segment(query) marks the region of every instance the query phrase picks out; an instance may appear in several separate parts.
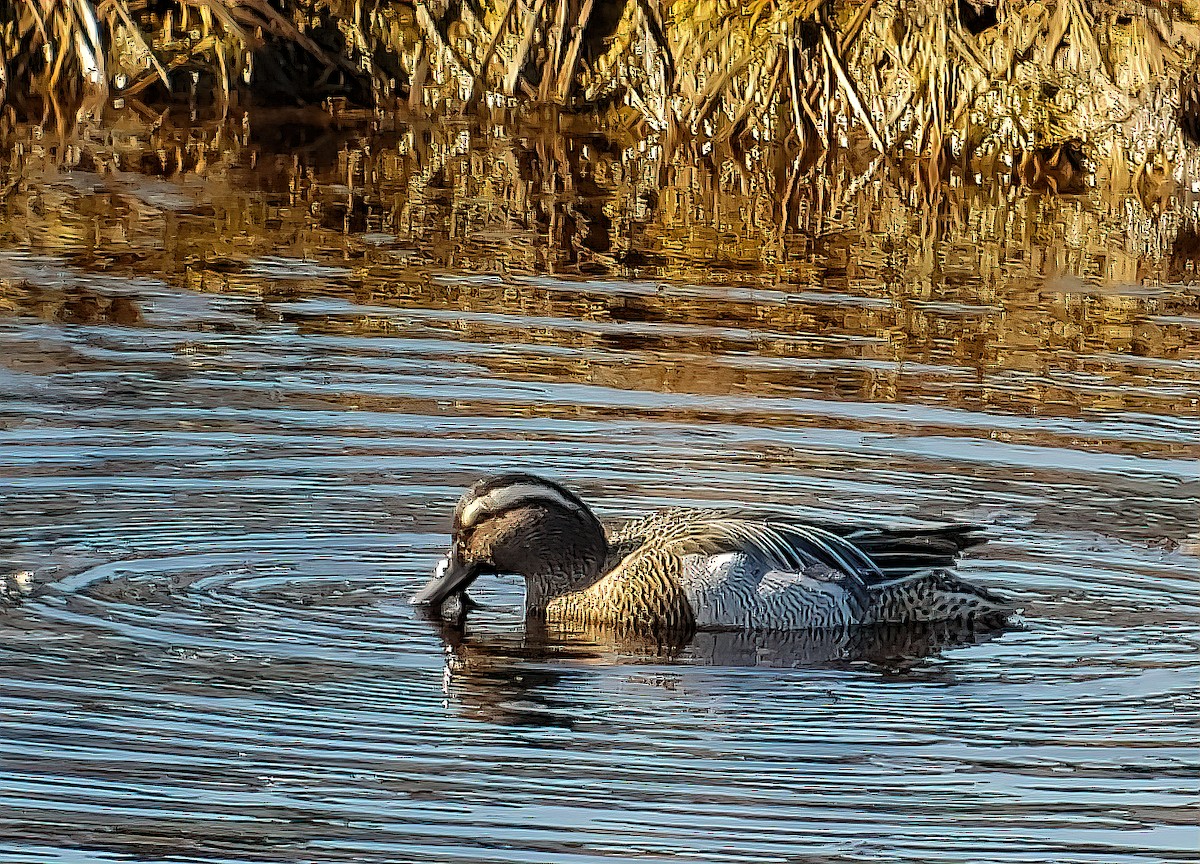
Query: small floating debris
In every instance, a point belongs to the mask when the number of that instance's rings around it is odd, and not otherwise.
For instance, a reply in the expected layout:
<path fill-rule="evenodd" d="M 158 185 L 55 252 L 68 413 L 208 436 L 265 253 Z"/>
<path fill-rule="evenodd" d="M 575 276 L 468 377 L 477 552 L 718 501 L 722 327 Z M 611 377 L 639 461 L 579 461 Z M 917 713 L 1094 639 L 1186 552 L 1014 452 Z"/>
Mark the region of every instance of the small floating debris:
<path fill-rule="evenodd" d="M 0 602 L 15 602 L 28 595 L 33 590 L 33 571 L 24 570 L 0 576 Z"/>

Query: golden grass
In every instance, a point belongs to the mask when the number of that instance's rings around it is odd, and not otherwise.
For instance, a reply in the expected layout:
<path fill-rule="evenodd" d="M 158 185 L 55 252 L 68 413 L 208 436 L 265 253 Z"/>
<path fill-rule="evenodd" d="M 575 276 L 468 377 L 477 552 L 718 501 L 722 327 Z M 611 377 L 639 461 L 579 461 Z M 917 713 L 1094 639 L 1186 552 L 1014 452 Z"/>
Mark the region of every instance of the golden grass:
<path fill-rule="evenodd" d="M 981 170 L 1003 170 L 1037 186 L 1077 188 L 1092 165 L 1123 160 L 1131 171 L 1170 170 L 1193 156 L 1200 133 L 1200 106 L 1187 77 L 1200 63 L 1200 5 L 1193 0 L 1171 7 L 1098 0 L 842 0 L 637 0 L 600 4 L 592 0 L 482 0 L 478 3 L 414 0 L 80 0 L 10 0 L 0 21 L 7 103 L 24 117 L 68 116 L 71 108 L 133 107 L 147 113 L 171 97 L 224 112 L 233 104 L 356 102 L 374 111 L 456 112 L 471 105 L 553 104 L 663 134 L 668 145 L 688 141 L 744 153 L 750 167 L 768 145 L 786 150 L 785 185 L 821 154 L 849 148 L 895 162 L 919 156 L 932 181 L 953 161 Z"/>

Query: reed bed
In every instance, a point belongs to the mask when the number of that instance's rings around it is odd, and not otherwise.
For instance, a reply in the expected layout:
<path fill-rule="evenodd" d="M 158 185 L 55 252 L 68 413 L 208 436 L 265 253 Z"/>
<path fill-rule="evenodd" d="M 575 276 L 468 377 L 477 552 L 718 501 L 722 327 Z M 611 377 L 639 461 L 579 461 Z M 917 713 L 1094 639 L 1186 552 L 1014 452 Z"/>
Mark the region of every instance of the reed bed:
<path fill-rule="evenodd" d="M 942 178 L 946 164 L 1011 172 L 1028 185 L 1076 190 L 1110 162 L 1128 172 L 1157 172 L 1178 182 L 1200 173 L 1200 1 L 1145 3 L 1128 0 L 629 0 L 613 3 L 577 0 L 23 0 L 0 2 L 1 97 L 12 114 L 27 120 L 128 107 L 150 116 L 165 104 L 185 102 L 195 111 L 268 104 L 354 105 L 377 114 L 400 110 L 439 114 L 481 106 L 551 105 L 701 148 L 727 148 L 765 166 L 765 147 L 783 148 L 782 183 L 794 183 L 800 167 L 840 148 L 895 162 L 918 156 L 931 178 Z"/>

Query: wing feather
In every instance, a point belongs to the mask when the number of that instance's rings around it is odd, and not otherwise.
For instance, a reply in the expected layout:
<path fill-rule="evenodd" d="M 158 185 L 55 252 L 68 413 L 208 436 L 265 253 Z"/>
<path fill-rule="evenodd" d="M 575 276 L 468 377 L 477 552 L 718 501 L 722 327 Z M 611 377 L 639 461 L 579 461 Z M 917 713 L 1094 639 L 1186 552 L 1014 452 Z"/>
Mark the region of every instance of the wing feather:
<path fill-rule="evenodd" d="M 870 585 L 932 570 L 953 568 L 965 550 L 987 542 L 983 527 L 971 524 L 908 527 L 888 525 L 842 524 L 826 521 L 802 520 L 779 513 L 763 516 L 746 511 L 693 508 L 674 508 L 632 521 L 611 534 L 611 539 L 629 552 L 642 543 L 667 541 L 681 530 L 695 525 L 740 522 L 771 526 L 777 540 L 781 534 L 790 537 L 784 544 L 795 546 L 836 570 L 859 575 L 866 584 Z"/>

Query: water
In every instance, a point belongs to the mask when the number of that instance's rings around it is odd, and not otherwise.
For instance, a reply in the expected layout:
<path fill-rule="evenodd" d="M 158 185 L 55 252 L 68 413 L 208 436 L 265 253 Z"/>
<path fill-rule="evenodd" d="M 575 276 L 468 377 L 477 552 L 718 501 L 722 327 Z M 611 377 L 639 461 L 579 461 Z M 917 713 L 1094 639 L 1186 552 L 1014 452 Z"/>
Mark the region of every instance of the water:
<path fill-rule="evenodd" d="M 816 189 L 844 207 L 812 209 L 775 238 L 760 195 L 728 179 L 646 173 L 641 157 L 568 143 L 557 157 L 540 143 L 451 133 L 446 141 L 333 135 L 285 157 L 247 138 L 228 141 L 93 137 L 82 160 L 37 143 L 10 164 L 0 260 L 0 574 L 32 573 L 28 596 L 8 577 L 0 604 L 0 861 L 705 861 L 1197 861 L 1200 488 L 1200 297 L 1185 198 L 1164 214 L 1132 197 L 1049 198 L 992 188 L 958 190 L 937 212 L 876 187 Z M 445 547 L 448 518 L 459 491 L 479 474 L 513 467 L 561 478 L 614 520 L 669 504 L 719 504 L 859 520 L 969 520 L 988 524 L 994 540 L 963 564 L 967 578 L 1006 590 L 1025 608 L 1023 628 L 947 645 L 901 634 L 882 644 L 852 644 L 820 636 L 701 636 L 686 646 L 636 644 L 596 634 L 525 638 L 517 579 L 486 580 L 465 636 L 424 621 L 406 602 Z M 144 153 L 175 154 L 177 169 L 155 179 L 130 169 Z"/>

